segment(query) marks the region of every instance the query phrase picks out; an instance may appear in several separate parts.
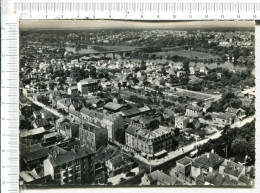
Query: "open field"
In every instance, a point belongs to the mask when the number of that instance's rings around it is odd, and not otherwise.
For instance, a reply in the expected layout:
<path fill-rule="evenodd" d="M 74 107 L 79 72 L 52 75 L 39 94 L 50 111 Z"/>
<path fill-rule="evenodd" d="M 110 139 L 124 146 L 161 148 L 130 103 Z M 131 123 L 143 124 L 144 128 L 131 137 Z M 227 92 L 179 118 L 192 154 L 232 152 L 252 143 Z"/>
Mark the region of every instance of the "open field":
<path fill-rule="evenodd" d="M 220 57 L 221 56 L 210 54 L 211 53 L 199 52 L 190 50 L 180 49 L 181 50 L 168 51 L 152 53 L 153 54 L 158 55 L 156 56 L 161 56 L 165 57 L 169 55 L 170 56 L 174 56 L 174 55 L 182 57 L 186 57 L 191 59 L 195 59 L 197 57 L 199 59 L 211 59 L 209 58 L 215 59 L 219 59 Z"/>

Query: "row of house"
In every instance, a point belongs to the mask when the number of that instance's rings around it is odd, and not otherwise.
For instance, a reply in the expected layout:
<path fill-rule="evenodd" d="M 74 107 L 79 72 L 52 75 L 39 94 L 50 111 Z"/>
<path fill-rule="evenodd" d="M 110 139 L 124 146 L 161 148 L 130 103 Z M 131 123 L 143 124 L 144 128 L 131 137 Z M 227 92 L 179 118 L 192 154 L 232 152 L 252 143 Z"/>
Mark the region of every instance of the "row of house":
<path fill-rule="evenodd" d="M 228 186 L 252 186 L 254 181 L 250 177 L 246 176 L 245 170 L 245 166 L 242 164 L 236 163 L 233 161 L 224 158 L 216 154 L 211 152 L 212 153 L 206 153 L 196 158 L 192 159 L 188 157 L 185 157 L 181 159 L 176 161 L 176 176 L 182 181 L 186 181 L 190 183 L 194 183 L 198 185 L 205 185 Z"/>

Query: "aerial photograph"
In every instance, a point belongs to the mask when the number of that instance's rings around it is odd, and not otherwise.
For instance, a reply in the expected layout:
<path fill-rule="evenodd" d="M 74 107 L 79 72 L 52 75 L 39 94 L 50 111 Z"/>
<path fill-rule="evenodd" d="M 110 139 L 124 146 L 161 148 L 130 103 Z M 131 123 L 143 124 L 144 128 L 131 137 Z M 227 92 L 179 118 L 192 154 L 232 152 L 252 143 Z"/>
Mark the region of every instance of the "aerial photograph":
<path fill-rule="evenodd" d="M 209 187 L 254 187 L 255 183 L 255 33 L 254 22 L 226 21 L 164 22 L 160 23 L 150 22 L 99 21 L 63 22 L 52 21 L 20 24 L 19 89 L 19 109 L 20 165 L 19 182 L 21 186 L 59 186 L 63 187 L 77 185 L 84 187 L 118 187 L 122 186 L 139 187 L 159 186 L 184 187 L 190 186 Z"/>

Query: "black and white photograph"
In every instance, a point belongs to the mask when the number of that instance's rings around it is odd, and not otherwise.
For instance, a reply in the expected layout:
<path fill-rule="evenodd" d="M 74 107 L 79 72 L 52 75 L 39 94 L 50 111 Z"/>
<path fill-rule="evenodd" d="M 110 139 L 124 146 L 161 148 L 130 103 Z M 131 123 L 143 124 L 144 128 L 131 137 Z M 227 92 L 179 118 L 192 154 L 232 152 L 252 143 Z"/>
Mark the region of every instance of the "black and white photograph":
<path fill-rule="evenodd" d="M 252 188 L 255 184 L 255 34 L 255 21 L 194 21 L 172 22 L 116 21 L 100 20 L 68 21 L 34 21 L 20 21 L 19 36 L 19 133 L 20 158 L 19 184 L 24 187 L 34 186 L 41 188 L 55 185 L 55 187 L 78 186 L 87 187 L 204 187 L 240 187 Z"/>

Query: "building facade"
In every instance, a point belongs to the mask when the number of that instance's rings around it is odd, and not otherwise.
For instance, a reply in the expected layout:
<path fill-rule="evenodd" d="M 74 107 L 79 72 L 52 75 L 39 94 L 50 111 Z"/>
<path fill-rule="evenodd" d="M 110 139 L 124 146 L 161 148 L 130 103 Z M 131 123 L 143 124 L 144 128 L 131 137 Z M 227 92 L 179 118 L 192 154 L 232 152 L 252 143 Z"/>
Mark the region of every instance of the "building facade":
<path fill-rule="evenodd" d="M 132 125 L 131 125 L 126 129 L 125 134 L 125 139 L 126 145 L 128 149 L 136 152 L 141 154 L 146 157 L 150 159 L 157 158 L 166 154 L 167 152 L 172 151 L 173 147 L 172 142 L 172 133 L 170 128 L 160 126 L 159 128 L 152 131 L 145 129 L 139 128 Z"/>
<path fill-rule="evenodd" d="M 54 157 L 50 157 L 45 160 L 44 161 L 44 176 L 51 175 L 52 179 L 54 183 L 63 185 L 64 184 L 87 184 L 92 182 L 93 180 L 93 168 L 91 163 L 91 159 L 93 155 L 93 153 L 85 147 L 79 149 L 70 151 L 65 153 L 59 154 Z"/>
<path fill-rule="evenodd" d="M 108 142 L 108 138 L 107 129 L 104 128 L 96 125 L 89 122 L 86 122 L 80 125 L 79 134 L 80 142 L 81 146 L 85 146 L 91 150 L 91 151 L 95 152 L 102 146 L 106 146 Z"/>

